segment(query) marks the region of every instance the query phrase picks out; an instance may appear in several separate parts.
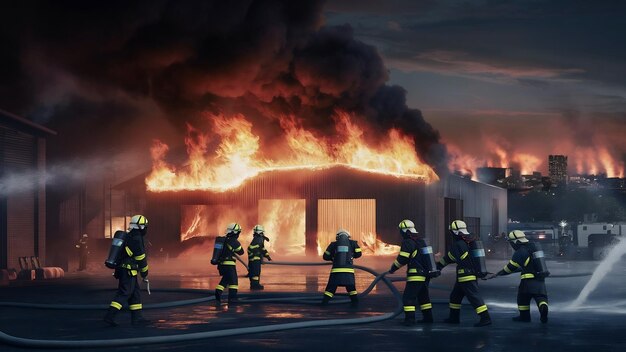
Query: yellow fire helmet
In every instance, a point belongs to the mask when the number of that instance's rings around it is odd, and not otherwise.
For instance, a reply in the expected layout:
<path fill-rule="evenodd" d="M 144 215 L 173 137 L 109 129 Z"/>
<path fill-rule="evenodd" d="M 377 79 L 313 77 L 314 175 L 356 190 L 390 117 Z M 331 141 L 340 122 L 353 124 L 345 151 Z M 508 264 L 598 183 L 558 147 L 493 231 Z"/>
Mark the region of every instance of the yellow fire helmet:
<path fill-rule="evenodd" d="M 132 229 L 138 229 L 142 230 L 146 228 L 148 224 L 148 221 L 146 217 L 142 215 L 134 215 L 131 219 L 129 224 L 129 228 Z"/>
<path fill-rule="evenodd" d="M 527 238 L 526 237 L 525 233 L 519 230 L 514 230 L 509 233 L 507 237 L 507 240 L 514 243 L 527 243 L 529 242 Z"/>
<path fill-rule="evenodd" d="M 253 232 L 255 234 L 263 234 L 264 232 L 264 227 L 261 225 L 256 225 L 255 227 L 254 225 Z"/>

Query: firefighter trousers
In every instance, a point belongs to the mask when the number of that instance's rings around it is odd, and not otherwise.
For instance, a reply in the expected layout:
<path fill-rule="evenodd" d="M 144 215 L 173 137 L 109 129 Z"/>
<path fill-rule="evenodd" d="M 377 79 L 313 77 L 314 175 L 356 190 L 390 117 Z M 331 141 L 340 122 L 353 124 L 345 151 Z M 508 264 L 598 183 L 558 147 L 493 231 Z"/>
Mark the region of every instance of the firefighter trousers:
<path fill-rule="evenodd" d="M 478 284 L 476 280 L 464 282 L 456 282 L 451 293 L 450 298 L 450 309 L 459 310 L 461 309 L 461 304 L 464 297 L 466 297 L 472 306 L 475 310 L 477 314 L 487 311 L 487 307 L 479 294 L 478 288 Z"/>
<path fill-rule="evenodd" d="M 123 303 L 128 303 L 129 309 L 132 311 L 142 309 L 140 288 L 137 281 L 137 276 L 132 274 L 130 270 L 122 268 L 118 268 L 116 271 L 116 275 L 118 278 L 118 289 L 116 294 L 111 303 L 111 307 L 121 310 Z"/>

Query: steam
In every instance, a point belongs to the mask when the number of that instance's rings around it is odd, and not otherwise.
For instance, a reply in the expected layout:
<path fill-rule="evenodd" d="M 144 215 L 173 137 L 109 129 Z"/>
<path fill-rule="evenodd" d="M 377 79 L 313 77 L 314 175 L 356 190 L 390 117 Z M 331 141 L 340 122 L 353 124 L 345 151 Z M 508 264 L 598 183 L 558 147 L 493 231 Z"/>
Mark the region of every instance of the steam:
<path fill-rule="evenodd" d="M 78 185 L 94 181 L 102 181 L 103 176 L 109 176 L 116 173 L 123 173 L 123 170 L 130 170 L 135 172 L 135 173 L 128 176 L 136 176 L 135 162 L 133 156 L 127 155 L 128 159 L 120 158 L 113 161 L 105 158 L 95 158 L 84 160 L 63 161 L 51 165 L 47 165 L 45 172 L 40 172 L 35 169 L 29 169 L 19 172 L 8 173 L 0 178 L 0 195 L 5 196 L 11 196 L 26 193 L 31 193 L 36 191 L 40 181 L 48 187 L 66 187 L 69 185 Z"/>

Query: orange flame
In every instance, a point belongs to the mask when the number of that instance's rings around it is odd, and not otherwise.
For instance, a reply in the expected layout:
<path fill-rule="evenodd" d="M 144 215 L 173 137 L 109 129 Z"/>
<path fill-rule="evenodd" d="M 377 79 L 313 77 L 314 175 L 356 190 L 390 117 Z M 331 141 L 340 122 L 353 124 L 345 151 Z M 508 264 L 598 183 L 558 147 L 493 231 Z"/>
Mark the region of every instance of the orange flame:
<path fill-rule="evenodd" d="M 415 153 L 415 145 L 411 138 L 394 129 L 387 132 L 387 141 L 379 145 L 369 145 L 364 139 L 364 130 L 352 122 L 351 116 L 346 113 L 338 112 L 336 116 L 336 131 L 339 142 L 332 142 L 329 138 L 320 137 L 301 127 L 294 118 L 280 118 L 280 124 L 284 132 L 286 146 L 280 160 L 265 159 L 260 150 L 259 137 L 252 132 L 253 125 L 242 115 L 237 115 L 230 118 L 223 116 L 210 116 L 214 124 L 213 132 L 220 138 L 220 144 L 213 153 L 209 152 L 208 147 L 211 137 L 189 125 L 185 143 L 187 147 L 188 161 L 185 167 L 178 169 L 164 160 L 169 148 L 158 140 L 154 142 L 152 149 L 153 166 L 151 174 L 146 178 L 147 189 L 154 192 L 188 190 L 208 190 L 220 192 L 238 187 L 247 180 L 267 171 L 293 169 L 321 169 L 340 165 L 369 172 L 386 174 L 392 176 L 419 179 L 428 182 L 438 179 L 431 167 L 421 161 Z"/>
<path fill-rule="evenodd" d="M 538 171 L 542 165 L 545 173 L 547 166 L 548 154 L 565 154 L 561 151 L 548 152 L 544 155 L 538 155 L 526 152 L 517 151 L 507 152 L 504 148 L 492 141 L 485 141 L 486 145 L 493 154 L 489 157 L 478 157 L 467 155 L 459 148 L 453 144 L 448 143 L 447 146 L 450 156 L 449 161 L 449 168 L 454 171 L 459 171 L 463 173 L 472 175 L 474 180 L 476 180 L 476 170 L 481 167 L 493 167 L 510 168 L 512 167 L 519 168 L 522 174 L 530 174 L 535 171 Z M 572 164 L 569 169 L 578 174 L 583 174 L 585 173 L 595 175 L 599 173 L 604 173 L 609 177 L 624 177 L 624 165 L 614 157 L 606 147 L 579 147 L 575 148 L 571 148 L 569 161 Z"/>

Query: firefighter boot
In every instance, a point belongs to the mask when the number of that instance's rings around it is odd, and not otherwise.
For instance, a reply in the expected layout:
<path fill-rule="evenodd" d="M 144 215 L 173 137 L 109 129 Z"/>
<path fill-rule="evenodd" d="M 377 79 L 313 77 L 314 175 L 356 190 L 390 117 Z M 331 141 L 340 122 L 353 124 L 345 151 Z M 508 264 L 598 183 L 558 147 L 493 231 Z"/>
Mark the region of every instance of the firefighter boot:
<path fill-rule="evenodd" d="M 350 295 L 351 305 L 351 307 L 357 307 L 359 303 L 358 296 L 356 295 Z"/>
<path fill-rule="evenodd" d="M 324 294 L 323 299 L 321 303 L 322 306 L 327 306 L 331 298 L 331 297 L 327 296 L 329 295 L 325 295 Z"/>
<path fill-rule="evenodd" d="M 141 310 L 132 310 L 131 313 L 131 321 L 132 325 L 140 326 L 144 326 L 149 324 L 152 322 L 151 321 L 144 318 L 142 314 Z"/>
<path fill-rule="evenodd" d="M 432 313 L 432 309 L 424 309 L 426 310 L 422 310 L 422 316 L 423 316 L 421 320 L 417 321 L 417 323 L 424 324 L 430 324 L 434 322 Z"/>
<path fill-rule="evenodd" d="M 488 311 L 485 311 L 479 314 L 480 318 L 479 322 L 473 325 L 476 327 L 480 327 L 490 325 L 492 324 L 492 322 L 489 314 Z"/>
<path fill-rule="evenodd" d="M 223 291 L 221 290 L 216 289 L 215 292 L 215 304 L 218 306 L 222 305 L 221 304 L 221 296 Z"/>
<path fill-rule="evenodd" d="M 109 309 L 106 314 L 103 320 L 108 324 L 111 326 L 115 326 L 119 325 L 115 322 L 115 317 L 119 311 L 117 308 L 113 307 L 109 307 Z"/>
<path fill-rule="evenodd" d="M 519 316 L 515 317 L 512 318 L 513 321 L 518 322 L 531 322 L 531 319 L 530 310 L 520 310 L 519 312 Z"/>
<path fill-rule="evenodd" d="M 549 312 L 548 306 L 547 304 L 543 304 L 539 307 L 540 315 L 540 321 L 543 323 L 547 323 L 548 321 L 548 310 Z"/>
<path fill-rule="evenodd" d="M 231 289 L 233 288 L 229 289 L 228 300 L 228 304 L 231 305 L 236 305 L 239 301 L 237 297 L 237 294 L 238 290 L 236 289 Z"/>
<path fill-rule="evenodd" d="M 264 288 L 264 286 L 259 283 L 259 280 L 251 280 L 250 283 L 250 289 L 253 290 L 263 290 Z"/>
<path fill-rule="evenodd" d="M 449 318 L 444 319 L 444 323 L 451 324 L 459 324 L 460 322 L 460 309 L 450 309 L 450 313 Z"/>
<path fill-rule="evenodd" d="M 405 311 L 405 316 L 404 320 L 402 324 L 406 326 L 411 326 L 415 325 L 416 321 L 415 315 L 415 311 Z"/>

